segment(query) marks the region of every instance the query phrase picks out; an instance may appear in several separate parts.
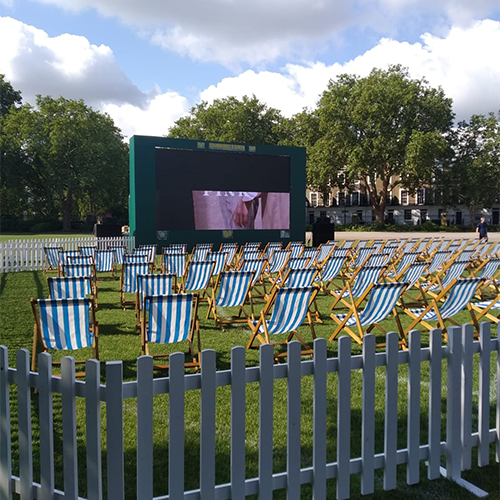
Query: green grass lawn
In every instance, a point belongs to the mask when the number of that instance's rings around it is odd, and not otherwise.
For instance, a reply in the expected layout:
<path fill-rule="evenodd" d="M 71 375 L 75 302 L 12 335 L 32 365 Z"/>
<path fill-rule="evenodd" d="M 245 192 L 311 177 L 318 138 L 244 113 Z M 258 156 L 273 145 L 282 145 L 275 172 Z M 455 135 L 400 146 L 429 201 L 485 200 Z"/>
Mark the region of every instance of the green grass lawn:
<path fill-rule="evenodd" d="M 42 272 L 0 274 L 0 343 L 9 347 L 9 362 L 15 367 L 15 349 L 32 348 L 33 320 L 29 298 L 48 297 L 47 281 Z M 107 280 L 99 282 L 99 304 L 97 315 L 100 327 L 99 348 L 101 361 L 122 360 L 125 380 L 134 380 L 136 376 L 136 358 L 141 354 L 140 338 L 134 327 L 134 310 L 121 310 L 119 303 L 119 280 Z M 391 492 L 383 491 L 383 472 L 376 471 L 376 494 L 361 497 L 358 476 L 352 476 L 351 498 L 386 499 L 471 499 L 475 497 L 447 480 L 430 481 L 426 480 L 426 466 L 421 462 L 421 482 L 413 487 L 405 484 L 406 466 L 399 466 L 398 490 Z M 228 328 L 225 332 L 215 326 L 213 320 L 206 320 L 207 305 L 204 301 L 199 310 L 203 348 L 217 351 L 217 369 L 222 370 L 230 368 L 230 351 L 233 346 L 246 346 L 251 332 L 245 327 Z M 154 495 L 160 495 L 168 493 L 168 395 L 157 395 L 154 404 Z M 186 489 L 193 489 L 199 486 L 200 398 L 199 391 L 190 391 L 185 395 L 186 413 L 185 437 Z M 222 483 L 230 481 L 230 387 L 217 388 L 216 438 L 216 482 Z M 252 383 L 246 387 L 246 463 L 247 479 L 258 475 L 258 432 L 259 400 L 258 383 Z M 136 480 L 136 400 L 128 399 L 124 401 L 124 434 L 126 498 L 135 498 Z M 274 384 L 274 472 L 286 471 L 286 380 L 277 380 Z M 312 465 L 312 429 L 313 406 L 312 377 L 302 377 L 302 411 L 301 424 L 302 446 L 301 459 L 303 468 Z M 352 458 L 360 456 L 362 439 L 361 429 L 362 371 L 352 371 L 352 403 L 351 436 Z M 463 473 L 463 477 L 490 493 L 490 498 L 500 498 L 500 466 L 494 462 L 494 449 L 491 445 L 491 466 L 481 468 L 474 466 L 472 471 Z M 327 443 L 328 461 L 335 461 L 336 451 L 337 375 L 330 374 L 327 381 L 329 398 L 328 402 Z M 376 390 L 376 453 L 383 453 L 385 370 L 377 367 Z M 79 495 L 86 496 L 85 435 L 85 409 L 83 400 L 77 400 L 79 463 Z M 54 453 L 55 457 L 56 487 L 63 489 L 61 426 L 61 397 L 54 394 L 55 430 Z M 398 448 L 406 448 L 406 396 L 407 386 L 406 365 L 401 365 L 399 377 L 400 391 L 398 437 Z M 335 324 L 328 315 L 332 299 L 320 294 L 317 301 L 325 323 L 316 325 L 316 335 L 327 338 L 332 332 Z M 428 406 L 427 367 L 424 362 L 422 369 L 421 443 L 426 443 Z M 37 397 L 33 396 L 33 420 L 34 478 L 39 482 L 39 434 L 37 418 Z M 11 410 L 13 425 L 13 459 L 17 460 L 16 395 L 12 389 Z M 102 404 L 102 434 L 103 466 L 106 462 L 105 408 Z M 258 362 L 258 351 L 247 351 L 247 366 L 256 366 Z M 301 488 L 302 498 L 312 498 L 312 489 L 308 484 Z M 330 479 L 328 498 L 335 498 L 335 481 Z M 329 356 L 337 356 L 337 342 L 329 343 Z M 300 332 L 307 341 L 311 338 L 308 326 L 302 326 Z M 392 319 L 383 324 L 389 331 L 397 327 Z M 468 312 L 458 315 L 459 322 L 469 322 Z M 477 404 L 477 369 L 474 384 L 474 403 Z M 277 490 L 273 498 L 285 498 L 285 492 Z M 362 348 L 353 342 L 353 352 L 360 354 Z M 167 346 L 164 352 L 179 350 L 177 346 Z M 78 360 L 88 356 L 88 352 L 77 353 Z M 493 412 L 496 399 L 492 403 L 491 429 L 494 425 Z M 442 408 L 446 410 L 446 399 L 443 391 Z M 54 352 L 54 359 L 60 359 L 62 353 Z M 423 344 L 427 343 L 429 335 L 423 334 Z M 492 369 L 492 386 L 497 375 Z M 100 369 L 105 383 L 104 364 Z M 477 417 L 473 423 L 473 430 L 477 430 Z M 443 440 L 445 437 L 445 421 L 443 417 Z M 12 473 L 18 474 L 17 462 Z M 447 372 L 443 366 L 443 378 Z"/>

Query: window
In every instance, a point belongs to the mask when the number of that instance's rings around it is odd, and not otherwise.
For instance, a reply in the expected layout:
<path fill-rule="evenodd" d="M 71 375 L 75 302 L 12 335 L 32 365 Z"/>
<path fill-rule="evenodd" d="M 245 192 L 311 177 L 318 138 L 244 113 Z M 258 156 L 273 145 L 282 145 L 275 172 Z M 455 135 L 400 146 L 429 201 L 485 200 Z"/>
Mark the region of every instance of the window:
<path fill-rule="evenodd" d="M 345 192 L 340 192 L 339 190 L 338 197 L 338 202 L 340 206 L 344 206 L 345 204 L 346 199 L 345 196 Z"/>
<path fill-rule="evenodd" d="M 351 194 L 351 202 L 353 206 L 358 206 L 359 204 L 359 194 L 361 194 L 357 191 L 356 191 Z"/>
<path fill-rule="evenodd" d="M 401 190 L 400 193 L 401 204 L 403 205 L 407 205 L 409 204 L 409 200 L 408 191 L 404 190 Z"/>
<path fill-rule="evenodd" d="M 425 188 L 422 188 L 417 191 L 417 204 L 419 205 L 423 205 L 424 203 L 425 195 Z"/>
<path fill-rule="evenodd" d="M 318 193 L 316 192 L 311 192 L 310 195 L 310 201 L 312 206 L 317 206 L 318 204 Z"/>
<path fill-rule="evenodd" d="M 405 209 L 404 212 L 404 220 L 407 221 L 411 221 L 412 219 L 412 210 L 410 209 Z"/>

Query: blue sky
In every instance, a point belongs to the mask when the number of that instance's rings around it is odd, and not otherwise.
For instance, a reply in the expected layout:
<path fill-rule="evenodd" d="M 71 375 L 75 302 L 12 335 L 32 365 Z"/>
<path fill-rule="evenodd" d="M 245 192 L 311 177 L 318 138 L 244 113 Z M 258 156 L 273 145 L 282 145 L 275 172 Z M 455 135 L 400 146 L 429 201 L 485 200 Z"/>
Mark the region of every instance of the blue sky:
<path fill-rule="evenodd" d="M 346 72 L 364 76 L 374 67 L 386 68 L 389 64 L 402 63 L 416 79 L 425 77 L 433 87 L 440 85 L 454 102 L 454 109 L 458 119 L 467 119 L 474 114 L 500 110 L 500 3 L 496 0 L 354 0 L 169 0 L 0 0 L 0 70 L 29 103 L 37 93 L 81 99 L 94 107 L 110 114 L 126 136 L 137 134 L 164 135 L 173 123 L 199 101 L 254 93 L 258 98 L 289 116 L 305 107 L 313 107 L 330 79 Z"/>

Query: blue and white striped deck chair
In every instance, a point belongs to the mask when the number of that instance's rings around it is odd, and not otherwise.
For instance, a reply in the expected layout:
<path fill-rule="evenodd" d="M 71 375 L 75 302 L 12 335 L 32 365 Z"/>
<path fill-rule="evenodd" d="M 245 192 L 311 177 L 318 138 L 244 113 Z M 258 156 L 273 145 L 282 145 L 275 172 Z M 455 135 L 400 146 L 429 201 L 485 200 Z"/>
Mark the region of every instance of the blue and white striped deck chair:
<path fill-rule="evenodd" d="M 491 248 L 488 254 L 490 256 L 495 257 L 499 257 L 500 259 L 500 242 L 499 242 L 492 248 Z"/>
<path fill-rule="evenodd" d="M 97 250 L 95 253 L 95 265 L 97 273 L 101 272 L 103 273 L 108 272 L 112 272 L 114 277 L 115 267 L 115 252 L 112 250 Z"/>
<path fill-rule="evenodd" d="M 143 275 L 139 274 L 137 277 L 137 284 L 135 309 L 136 319 L 136 328 L 140 325 L 142 308 L 144 304 L 144 299 L 146 296 L 159 295 L 167 295 L 172 294 L 172 290 L 175 289 L 175 284 L 176 276 L 172 274 L 147 274 Z"/>
<path fill-rule="evenodd" d="M 95 250 L 96 252 L 97 248 L 96 246 L 79 246 L 78 249 L 79 253 L 83 256 L 89 256 L 93 258 L 94 258 Z"/>
<path fill-rule="evenodd" d="M 80 254 L 78 250 L 64 250 L 59 252 L 59 268 L 69 263 L 69 258 L 72 257 L 76 257 L 80 256 Z"/>
<path fill-rule="evenodd" d="M 427 270 L 427 275 L 431 275 L 439 270 L 450 256 L 450 252 L 446 251 L 442 251 L 440 250 L 436 252 L 435 252 L 433 256 L 429 266 Z"/>
<path fill-rule="evenodd" d="M 284 274 L 287 270 L 294 270 L 307 269 L 311 268 L 313 264 L 313 260 L 309 257 L 300 257 L 296 258 L 291 258 L 289 259 L 287 264 L 283 271 Z"/>
<path fill-rule="evenodd" d="M 140 245 L 138 250 L 147 250 L 149 253 L 150 262 L 154 263 L 156 258 L 157 249 L 157 245 L 155 244 L 148 244 L 144 245 Z"/>
<path fill-rule="evenodd" d="M 212 290 L 212 295 L 209 299 L 209 306 L 207 314 L 207 320 L 212 313 L 216 324 L 221 325 L 236 323 L 246 323 L 249 317 L 254 318 L 253 302 L 251 292 L 251 288 L 254 275 L 254 271 L 224 271 L 219 274 L 216 285 Z M 221 316 L 217 308 L 238 308 L 237 314 L 229 316 Z M 248 299 L 250 306 L 250 314 L 247 313 L 244 307 Z"/>
<path fill-rule="evenodd" d="M 31 303 L 35 321 L 31 370 L 36 372 L 36 357 L 38 341 L 45 353 L 48 349 L 65 350 L 75 350 L 87 347 L 92 347 L 92 357 L 98 360 L 98 325 L 95 319 L 95 311 L 91 298 L 43 299 L 36 300 L 32 298 Z M 77 373 L 76 376 L 84 376 L 84 373 Z M 85 361 L 74 361 L 80 363 Z"/>
<path fill-rule="evenodd" d="M 251 250 L 260 250 L 261 244 L 261 242 L 246 242 L 244 246 L 244 249 Z"/>
<path fill-rule="evenodd" d="M 368 241 L 366 240 L 358 240 L 356 246 L 355 245 L 355 250 L 358 250 L 365 247 L 367 245 Z M 351 248 L 353 248 L 352 246 Z"/>
<path fill-rule="evenodd" d="M 61 270 L 63 275 L 67 277 L 79 278 L 86 277 L 90 278 L 92 287 L 92 294 L 94 297 L 95 304 L 97 307 L 98 297 L 98 289 L 95 268 L 94 264 L 67 264 L 62 266 Z"/>
<path fill-rule="evenodd" d="M 127 264 L 150 263 L 149 255 L 149 251 L 137 251 L 131 254 L 124 254 L 123 259 L 123 265 Z"/>
<path fill-rule="evenodd" d="M 137 276 L 149 274 L 151 273 L 151 265 L 149 261 L 145 262 L 133 263 L 123 263 L 120 281 L 120 299 L 121 307 L 125 310 L 126 306 L 131 305 L 135 306 L 135 297 L 137 290 Z M 130 294 L 134 294 L 134 300 L 125 300 L 125 293 Z"/>
<path fill-rule="evenodd" d="M 341 248 L 346 249 L 348 249 L 352 247 L 354 242 L 354 240 L 345 240 L 343 243 Z"/>
<path fill-rule="evenodd" d="M 331 314 L 331 318 L 338 324 L 329 339 L 329 342 L 335 340 L 341 332 L 345 332 L 359 344 L 362 345 L 364 335 L 370 333 L 376 326 L 382 333 L 387 334 L 387 331 L 379 324 L 387 318 L 392 312 L 396 314 L 396 306 L 397 302 L 407 287 L 407 283 L 381 283 L 372 285 L 366 292 L 364 296 L 359 298 L 355 303 L 353 308 L 346 314 Z M 407 347 L 406 339 L 399 323 L 398 324 L 400 331 L 400 345 Z M 361 311 L 357 310 L 359 306 L 369 293 L 368 301 L 365 308 Z M 378 344 L 379 348 L 386 344 Z M 357 328 L 357 332 L 352 329 L 352 327 Z"/>
<path fill-rule="evenodd" d="M 167 254 L 163 254 L 162 273 L 167 273 L 176 274 L 177 278 L 182 279 L 185 273 L 187 260 L 187 253 L 168 253 Z"/>
<path fill-rule="evenodd" d="M 252 287 L 258 286 L 262 287 L 262 293 L 253 293 L 253 297 L 264 297 L 266 293 L 266 284 L 263 278 L 263 274 L 267 259 L 261 258 L 256 259 L 252 259 L 244 260 L 240 261 L 238 271 L 250 271 L 254 272 L 254 277 L 252 281 Z"/>
<path fill-rule="evenodd" d="M 334 257 L 343 257 L 345 258 L 351 254 L 351 253 L 350 249 L 340 248 L 335 248 L 331 256 Z"/>
<path fill-rule="evenodd" d="M 372 254 L 366 261 L 364 265 L 369 266 L 382 266 L 389 263 L 389 254 L 385 253 L 379 254 L 381 253 L 376 253 L 378 254 Z"/>
<path fill-rule="evenodd" d="M 167 249 L 171 250 L 174 253 L 179 253 L 179 252 L 183 253 L 187 253 L 187 244 L 183 243 L 173 243 L 175 244 L 170 244 L 169 247 L 164 247 L 163 249 L 163 253 L 168 253 Z"/>
<path fill-rule="evenodd" d="M 482 278 L 485 280 L 485 286 L 483 289 L 484 292 L 486 288 L 490 288 L 495 291 L 496 294 L 500 293 L 500 287 L 499 289 L 500 281 L 499 282 L 500 274 L 500 258 L 492 258 L 487 260 L 472 273 L 471 276 Z"/>
<path fill-rule="evenodd" d="M 470 261 L 457 260 L 452 263 L 443 273 L 436 276 L 435 279 L 428 283 L 424 283 L 421 288 L 428 294 L 434 297 L 442 290 L 448 286 L 452 281 L 460 278 L 464 272 Z"/>
<path fill-rule="evenodd" d="M 123 264 L 124 256 L 126 253 L 126 248 L 122 245 L 118 245 L 114 246 L 109 246 L 108 249 L 114 251 L 115 264 L 117 265 L 121 265 Z"/>
<path fill-rule="evenodd" d="M 293 288 L 283 287 L 276 287 L 264 307 L 258 320 L 248 320 L 248 324 L 253 333 L 247 345 L 247 349 L 257 348 L 260 346 L 253 343 L 257 339 L 261 344 L 282 345 L 286 345 L 295 337 L 299 340 L 304 348 L 301 352 L 305 356 L 313 353 L 311 348 L 298 333 L 297 330 L 307 319 L 314 341 L 315 337 L 314 326 L 309 308 L 317 293 L 318 289 L 315 287 Z M 270 335 L 287 334 L 288 334 L 286 341 L 270 342 Z M 287 352 L 282 352 L 275 355 L 275 359 L 286 357 Z M 271 312 L 272 309 L 271 319 L 267 320 L 266 318 Z"/>
<path fill-rule="evenodd" d="M 381 240 L 373 240 L 371 246 L 375 248 L 375 252 L 373 253 L 379 253 L 382 251 L 385 242 Z"/>
<path fill-rule="evenodd" d="M 471 315 L 476 326 L 478 329 L 478 324 L 480 320 L 484 317 L 489 321 L 493 322 L 497 324 L 500 322 L 500 316 L 494 316 L 492 312 L 500 312 L 500 293 L 495 299 L 491 300 L 476 302 L 472 302 L 470 305 L 470 309 Z"/>
<path fill-rule="evenodd" d="M 90 277 L 86 276 L 80 277 L 48 277 L 49 297 L 55 299 L 78 298 L 84 298 L 92 295 L 92 286 Z"/>
<path fill-rule="evenodd" d="M 187 265 L 186 273 L 181 286 L 181 292 L 192 291 L 203 291 L 203 295 L 212 281 L 211 280 L 215 263 L 211 261 L 197 262 L 199 261 L 192 261 Z"/>
<path fill-rule="evenodd" d="M 198 302 L 197 294 L 181 294 L 145 296 L 143 309 L 148 312 L 142 316 L 141 329 L 142 355 L 151 355 L 149 348 L 149 343 L 164 344 L 170 344 L 187 341 L 189 346 L 188 353 L 192 359 L 185 363 L 185 367 L 199 369 L 201 358 L 201 346 L 197 314 Z M 155 364 L 153 369 L 168 369 L 169 364 Z M 197 351 L 195 352 L 193 345 L 195 330 L 197 339 Z M 157 357 L 168 357 L 170 354 L 152 354 L 153 358 Z"/>
<path fill-rule="evenodd" d="M 226 266 L 232 266 L 238 247 L 238 243 L 228 242 L 223 242 L 220 246 L 219 251 L 227 253 Z"/>
<path fill-rule="evenodd" d="M 276 251 L 282 250 L 282 242 L 269 242 L 264 249 L 265 255 L 268 258 L 270 258 L 273 252 Z"/>
<path fill-rule="evenodd" d="M 320 265 L 324 263 L 329 256 L 334 252 L 335 248 L 336 248 L 335 243 L 330 243 L 328 244 L 322 244 L 319 248 L 318 253 L 316 257 L 316 262 Z"/>
<path fill-rule="evenodd" d="M 366 266 L 361 268 L 355 277 L 350 279 L 341 290 L 330 290 L 330 293 L 335 299 L 330 309 L 333 310 L 341 302 L 343 303 L 338 307 L 352 307 L 352 302 L 345 300 L 351 297 L 357 298 L 362 297 L 370 285 L 378 282 L 385 268 L 384 266 L 378 266 L 374 267 Z"/>
<path fill-rule="evenodd" d="M 321 290 L 326 294 L 328 290 L 328 286 L 338 277 L 343 267 L 347 257 L 338 256 L 340 257 L 331 256 L 321 268 L 319 275 L 316 280 L 320 285 Z"/>
<path fill-rule="evenodd" d="M 396 265 L 391 265 L 389 272 L 387 273 L 387 277 L 396 279 L 397 282 L 399 279 L 409 266 L 415 262 L 419 255 L 419 252 L 409 252 L 401 255 L 400 260 L 394 264 Z"/>
<path fill-rule="evenodd" d="M 94 263 L 94 258 L 91 256 L 84 256 L 82 255 L 72 256 L 71 255 L 67 257 L 67 265 L 70 264 L 89 265 L 93 265 Z"/>
<path fill-rule="evenodd" d="M 44 261 L 43 271 L 45 274 L 50 271 L 59 272 L 59 253 L 63 251 L 63 247 L 44 247 L 45 260 Z"/>
<path fill-rule="evenodd" d="M 259 259 L 260 257 L 260 251 L 256 249 L 248 249 L 244 248 L 241 255 L 240 261 L 243 260 L 250 260 Z"/>
<path fill-rule="evenodd" d="M 374 252 L 374 247 L 363 247 L 358 250 L 358 251 L 353 258 L 352 264 L 354 268 L 354 269 L 358 269 L 362 267 L 366 263 L 369 258 Z"/>
<path fill-rule="evenodd" d="M 272 254 L 268 261 L 267 269 L 266 267 L 265 272 L 270 278 L 274 274 L 278 273 L 283 270 L 286 266 L 288 262 L 290 255 L 290 250 L 275 250 Z"/>
<path fill-rule="evenodd" d="M 441 240 L 435 239 L 437 240 L 432 241 L 424 252 L 426 256 L 432 257 L 435 251 L 437 251 L 438 248 L 441 243 Z"/>
<path fill-rule="evenodd" d="M 206 261 L 213 261 L 214 263 L 213 276 L 216 276 L 225 269 L 227 260 L 227 253 L 222 251 L 217 252 L 210 252 L 207 254 Z"/>
<path fill-rule="evenodd" d="M 203 244 L 197 244 L 193 251 L 192 258 L 191 260 L 195 262 L 202 262 L 206 260 L 207 258 L 207 254 L 212 250 L 213 244 L 211 243 L 205 243 Z"/>
<path fill-rule="evenodd" d="M 311 260 L 311 265 L 317 263 L 320 250 L 320 249 L 316 247 L 306 247 L 300 256 L 300 257 L 305 258 L 310 258 Z"/>
<path fill-rule="evenodd" d="M 300 256 L 304 248 L 304 246 L 303 242 L 296 241 L 298 242 L 290 242 L 287 247 L 286 249 L 289 249 L 291 252 L 291 258 L 295 258 Z"/>
<path fill-rule="evenodd" d="M 411 309 L 405 308 L 402 310 L 413 319 L 412 324 L 403 331 L 405 336 L 413 329 L 418 326 L 422 326 L 429 330 L 436 328 L 441 328 L 444 338 L 447 339 L 445 322 L 448 321 L 456 325 L 459 325 L 451 319 L 455 315 L 460 312 L 466 307 L 471 310 L 471 302 L 478 288 L 483 282 L 483 278 L 468 278 L 462 279 L 454 280 L 435 298 L 424 308 Z M 446 295 L 448 296 L 440 308 L 439 303 Z M 437 325 L 432 325 L 428 322 L 437 322 Z"/>

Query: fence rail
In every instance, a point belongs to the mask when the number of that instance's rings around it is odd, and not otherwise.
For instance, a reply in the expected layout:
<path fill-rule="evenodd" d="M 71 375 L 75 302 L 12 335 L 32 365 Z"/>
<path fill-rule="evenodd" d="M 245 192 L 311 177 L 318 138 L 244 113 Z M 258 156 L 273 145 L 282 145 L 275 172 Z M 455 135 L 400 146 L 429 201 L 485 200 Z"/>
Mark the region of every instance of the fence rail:
<path fill-rule="evenodd" d="M 20 239 L 10 240 L 0 243 L 0 272 L 10 272 L 33 271 L 42 270 L 45 258 L 44 247 L 51 246 L 61 247 L 65 250 L 77 250 L 79 246 L 95 246 L 100 249 L 104 249 L 111 245 L 124 245 L 130 251 L 135 245 L 135 237 L 129 236 L 98 238 L 94 236 L 88 236 L 84 237 L 53 238 L 41 239 Z"/>
<path fill-rule="evenodd" d="M 383 468 L 383 489 L 397 489 L 396 465 L 406 464 L 408 485 L 419 483 L 421 461 L 427 461 L 428 480 L 437 479 L 441 474 L 474 490 L 474 485 L 461 481 L 461 471 L 472 468 L 472 448 L 478 447 L 478 467 L 488 465 L 492 443 L 496 448 L 496 462 L 500 460 L 500 339 L 491 337 L 490 324 L 483 323 L 479 341 L 474 341 L 472 324 L 449 329 L 449 344 L 443 346 L 440 329 L 431 331 L 430 347 L 422 347 L 420 333 L 411 331 L 408 351 L 399 351 L 397 333 L 387 334 L 387 352 L 375 352 L 375 336 L 365 335 L 362 355 L 352 355 L 350 337 L 340 337 L 338 358 L 327 358 L 325 339 L 315 339 L 313 360 L 301 361 L 300 344 L 295 342 L 288 346 L 287 364 L 273 365 L 273 347 L 261 345 L 259 367 L 245 367 L 245 348 L 232 348 L 230 370 L 216 372 L 216 352 L 209 350 L 203 352 L 201 374 L 185 375 L 183 353 L 171 354 L 169 378 L 153 378 L 152 357 L 144 356 L 138 359 L 137 381 L 123 382 L 123 367 L 120 361 L 105 364 L 106 385 L 100 383 L 100 362 L 93 360 L 86 361 L 86 381 L 75 381 L 75 363 L 72 357 L 63 358 L 61 378 L 52 376 L 51 357 L 46 352 L 39 356 L 39 373 L 29 372 L 29 351 L 17 350 L 17 369 L 8 367 L 7 347 L 0 347 L 0 500 L 11 499 L 14 492 L 22 498 L 78 498 L 78 454 L 76 408 L 76 398 L 85 398 L 87 499 L 101 499 L 103 495 L 103 468 L 107 478 L 107 499 L 125 498 L 124 447 L 124 399 L 137 398 L 137 498 L 158 500 L 243 498 L 256 493 L 262 499 L 271 499 L 274 490 L 286 488 L 288 499 L 300 499 L 301 484 L 311 483 L 315 500 L 327 498 L 327 479 L 336 478 L 336 499 L 349 499 L 351 475 L 361 475 L 361 494 L 371 494 L 375 488 L 375 470 Z M 153 396 L 168 393 L 168 466 L 162 467 L 169 476 L 168 492 L 153 498 Z M 185 432 L 190 423 L 185 421 L 185 394 L 193 390 L 200 390 L 200 473 L 198 490 L 185 491 Z M 216 485 L 216 387 L 231 386 L 230 441 L 230 483 Z M 286 471 L 273 473 L 273 404 L 274 382 L 286 378 L 287 431 Z M 313 376 L 313 410 L 312 465 L 301 467 L 301 385 L 304 377 Z M 362 435 L 361 456 L 353 458 L 351 448 L 352 370 L 362 370 Z M 385 425 L 383 453 L 375 453 L 375 389 L 376 367 L 385 367 Z M 247 479 L 245 467 L 245 425 L 248 418 L 258 418 L 258 475 Z M 33 446 L 31 440 L 32 388 L 38 388 L 38 420 L 40 428 L 40 484 L 33 480 Z M 10 384 L 17 386 L 17 404 L 19 476 L 13 476 L 10 407 Z M 427 443 L 421 444 L 422 363 L 428 363 L 429 405 Z M 63 444 L 64 492 L 54 488 L 54 432 Z M 259 384 L 259 415 L 246 415 L 244 390 L 252 381 Z M 398 408 L 402 395 L 407 399 L 406 448 L 397 448 Z M 327 415 L 327 374 L 337 373 L 337 416 Z M 62 394 L 62 430 L 54 428 L 52 394 Z M 101 463 L 101 403 L 105 404 L 107 453 L 105 463 Z M 407 394 L 398 394 L 398 371 L 402 364 L 408 368 Z M 477 406 L 473 405 L 473 362 L 476 355 L 479 379 Z M 441 429 L 443 392 L 446 398 L 446 428 L 444 441 Z M 327 433 L 328 417 L 337 421 L 336 438 Z M 336 461 L 327 461 L 327 447 L 336 447 Z M 478 432 L 472 432 L 472 420 L 477 417 Z M 446 387 L 442 388 L 442 370 L 446 368 Z M 496 352 L 496 376 L 491 377 L 495 364 L 491 362 Z M 445 470 L 440 465 L 442 456 L 446 462 Z M 490 430 L 490 419 L 496 423 Z"/>

